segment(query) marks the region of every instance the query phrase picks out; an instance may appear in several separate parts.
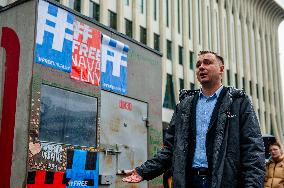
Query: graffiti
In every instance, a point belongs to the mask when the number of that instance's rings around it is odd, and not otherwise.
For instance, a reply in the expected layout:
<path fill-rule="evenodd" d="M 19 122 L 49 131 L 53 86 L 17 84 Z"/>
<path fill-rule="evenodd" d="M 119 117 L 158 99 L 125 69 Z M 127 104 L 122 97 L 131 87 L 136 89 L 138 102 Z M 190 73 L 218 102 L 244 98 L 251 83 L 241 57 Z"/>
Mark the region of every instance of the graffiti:
<path fill-rule="evenodd" d="M 29 169 L 32 170 L 40 170 L 61 171 L 65 171 L 66 169 L 67 157 L 67 149 L 72 149 L 73 147 L 72 146 L 68 146 L 57 144 L 45 142 L 40 143 L 36 143 L 30 142 L 29 145 Z"/>
<path fill-rule="evenodd" d="M 63 155 L 62 156 L 63 149 L 61 145 L 52 144 L 48 143 L 42 143 L 41 147 L 42 149 L 41 156 L 42 154 L 43 159 L 50 160 L 55 162 L 62 163 L 62 159 Z"/>
<path fill-rule="evenodd" d="M 94 187 L 98 187 L 98 180 L 99 166 L 99 162 L 98 153 L 96 152 L 92 152 L 80 150 L 68 150 L 67 153 L 67 162 L 66 177 L 69 183 L 68 186 L 73 187 L 76 181 L 76 187 L 79 187 L 79 183 L 81 184 L 80 186 L 85 186 L 86 182 L 88 186 Z M 84 181 L 84 185 L 82 185 L 82 181 L 83 183 Z"/>
<path fill-rule="evenodd" d="M 6 60 L 5 65 L 3 65 L 5 72 L 5 80 L 3 89 L 2 106 L 2 112 L 0 140 L 0 152 L 1 150 L 0 160 L 2 164 L 0 170 L 0 187 L 10 188 L 10 182 L 12 159 L 13 150 L 14 130 L 15 124 L 16 104 L 17 96 L 18 80 L 19 66 L 20 48 L 20 44 L 19 39 L 15 31 L 7 27 L 2 27 L 2 36 L 0 39 L 1 44 L 0 46 L 4 48 L 6 52 Z"/>
<path fill-rule="evenodd" d="M 124 100 L 119 100 L 119 108 L 129 110 L 127 111 L 132 111 L 133 106 L 131 102 L 123 101 Z"/>
<path fill-rule="evenodd" d="M 64 172 L 56 172 L 38 171 L 32 171 L 28 172 L 27 184 L 27 188 L 66 188 L 66 180 L 64 177 Z"/>

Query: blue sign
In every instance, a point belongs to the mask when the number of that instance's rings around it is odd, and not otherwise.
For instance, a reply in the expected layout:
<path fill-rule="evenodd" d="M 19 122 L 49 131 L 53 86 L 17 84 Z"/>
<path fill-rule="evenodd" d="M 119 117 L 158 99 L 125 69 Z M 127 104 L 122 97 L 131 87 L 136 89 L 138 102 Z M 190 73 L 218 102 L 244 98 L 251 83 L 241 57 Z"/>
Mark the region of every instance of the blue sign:
<path fill-rule="evenodd" d="M 67 155 L 67 165 L 66 174 L 67 184 L 67 188 L 78 187 L 93 188 L 98 187 L 99 162 L 99 156 L 97 152 L 92 152 L 80 150 L 68 150 Z"/>
<path fill-rule="evenodd" d="M 35 62 L 41 64 L 60 70 L 67 72 L 71 72 L 72 64 L 72 54 L 73 32 L 73 26 L 74 16 L 70 13 L 51 4 L 47 2 L 40 0 L 38 7 L 37 35 L 36 39 Z"/>
<path fill-rule="evenodd" d="M 122 94 L 127 94 L 128 85 L 127 84 L 127 54 L 129 49 L 128 46 L 105 35 L 103 35 L 102 41 L 102 45 L 101 78 L 101 88 L 107 90 Z"/>

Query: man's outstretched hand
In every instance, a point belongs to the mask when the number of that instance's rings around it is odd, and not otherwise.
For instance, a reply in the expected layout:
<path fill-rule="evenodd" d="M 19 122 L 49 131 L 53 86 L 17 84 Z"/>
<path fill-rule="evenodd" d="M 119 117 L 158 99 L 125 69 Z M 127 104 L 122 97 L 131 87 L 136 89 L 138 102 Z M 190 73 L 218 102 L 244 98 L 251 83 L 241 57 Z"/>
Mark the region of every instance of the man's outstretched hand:
<path fill-rule="evenodd" d="M 127 176 L 128 177 L 123 178 L 122 180 L 123 182 L 134 183 L 138 183 L 142 181 L 143 179 L 137 172 L 134 168 L 133 170 L 125 170 L 125 172 Z"/>

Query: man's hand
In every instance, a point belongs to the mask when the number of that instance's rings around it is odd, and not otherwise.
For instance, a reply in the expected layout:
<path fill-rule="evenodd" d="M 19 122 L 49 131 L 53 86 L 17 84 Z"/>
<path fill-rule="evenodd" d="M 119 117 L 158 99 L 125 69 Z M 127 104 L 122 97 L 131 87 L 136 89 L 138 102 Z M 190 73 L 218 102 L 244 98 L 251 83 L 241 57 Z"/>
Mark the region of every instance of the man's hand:
<path fill-rule="evenodd" d="M 123 178 L 122 180 L 123 182 L 134 183 L 138 183 L 142 181 L 143 179 L 137 172 L 134 168 L 133 170 L 125 170 L 125 172 L 127 176 L 128 177 Z"/>

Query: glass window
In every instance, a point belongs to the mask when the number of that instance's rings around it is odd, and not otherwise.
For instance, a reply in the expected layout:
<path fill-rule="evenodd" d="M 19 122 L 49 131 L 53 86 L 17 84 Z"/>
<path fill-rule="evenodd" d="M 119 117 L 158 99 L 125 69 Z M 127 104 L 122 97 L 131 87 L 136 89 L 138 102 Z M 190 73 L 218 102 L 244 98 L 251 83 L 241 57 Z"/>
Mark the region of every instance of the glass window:
<path fill-rule="evenodd" d="M 127 6 L 129 6 L 129 0 L 124 0 L 124 4 Z"/>
<path fill-rule="evenodd" d="M 97 111 L 97 98 L 92 97 L 57 88 L 46 85 L 42 85 L 41 90 L 40 122 L 39 137 L 41 141 L 46 141 L 50 142 L 63 143 L 75 145 L 86 146 L 95 146 L 96 144 Z"/>
<path fill-rule="evenodd" d="M 189 26 L 188 24 L 189 29 L 188 27 L 189 31 L 188 30 L 189 33 L 189 38 L 191 38 L 191 3 L 190 5 L 191 0 L 188 0 L 188 18 Z"/>
<path fill-rule="evenodd" d="M 158 51 L 160 50 L 160 36 L 158 34 L 154 33 L 154 49 Z"/>
<path fill-rule="evenodd" d="M 180 33 L 180 9 L 181 11 L 180 6 L 180 0 L 177 0 L 177 7 L 178 21 L 178 33 Z"/>
<path fill-rule="evenodd" d="M 132 26 L 132 21 L 131 21 L 127 19 L 125 19 L 125 34 L 128 36 L 132 38 L 133 37 Z"/>
<path fill-rule="evenodd" d="M 183 65 L 183 47 L 181 46 L 179 46 L 178 50 L 179 48 L 179 64 Z"/>
<path fill-rule="evenodd" d="M 157 0 L 154 0 L 154 19 L 156 22 L 157 18 Z"/>
<path fill-rule="evenodd" d="M 194 52 L 190 51 L 190 69 L 193 70 L 194 68 Z"/>
<path fill-rule="evenodd" d="M 117 28 L 117 14 L 109 10 L 108 9 L 109 13 L 109 26 L 114 29 L 116 30 Z"/>
<path fill-rule="evenodd" d="M 167 59 L 172 60 L 172 42 L 168 40 L 167 41 Z"/>
<path fill-rule="evenodd" d="M 263 101 L 265 101 L 265 92 L 264 87 L 262 87 L 263 97 Z"/>
<path fill-rule="evenodd" d="M 256 84 L 256 86 L 257 98 L 259 98 L 259 91 L 258 84 Z"/>
<path fill-rule="evenodd" d="M 163 107 L 171 109 L 174 109 L 175 107 L 175 100 L 174 91 L 173 84 L 172 75 L 168 74 L 167 73 L 167 77 L 166 90 L 164 100 Z"/>
<path fill-rule="evenodd" d="M 238 88 L 238 77 L 236 72 L 235 75 L 235 87 Z"/>
<path fill-rule="evenodd" d="M 92 1 L 90 1 L 90 18 L 91 16 L 94 20 L 99 21 L 100 13 L 100 5 Z"/>
<path fill-rule="evenodd" d="M 73 9 L 79 12 L 81 11 L 81 0 L 74 0 L 74 7 L 73 5 L 74 8 Z"/>
<path fill-rule="evenodd" d="M 190 83 L 190 89 L 193 90 L 195 89 L 195 84 L 194 83 Z"/>
<path fill-rule="evenodd" d="M 169 0 L 166 0 L 166 26 L 169 27 Z"/>
<path fill-rule="evenodd" d="M 140 13 L 143 14 L 144 12 L 144 0 L 140 0 Z"/>
<path fill-rule="evenodd" d="M 231 82 L 230 81 L 230 72 L 228 68 L 227 73 L 227 82 L 229 86 Z"/>
<path fill-rule="evenodd" d="M 184 89 L 184 80 L 183 79 L 179 79 L 180 86 L 180 90 L 183 89 Z"/>
<path fill-rule="evenodd" d="M 147 37 L 146 28 L 145 28 L 141 26 L 140 27 L 140 42 L 144 44 L 148 43 L 147 42 Z"/>

